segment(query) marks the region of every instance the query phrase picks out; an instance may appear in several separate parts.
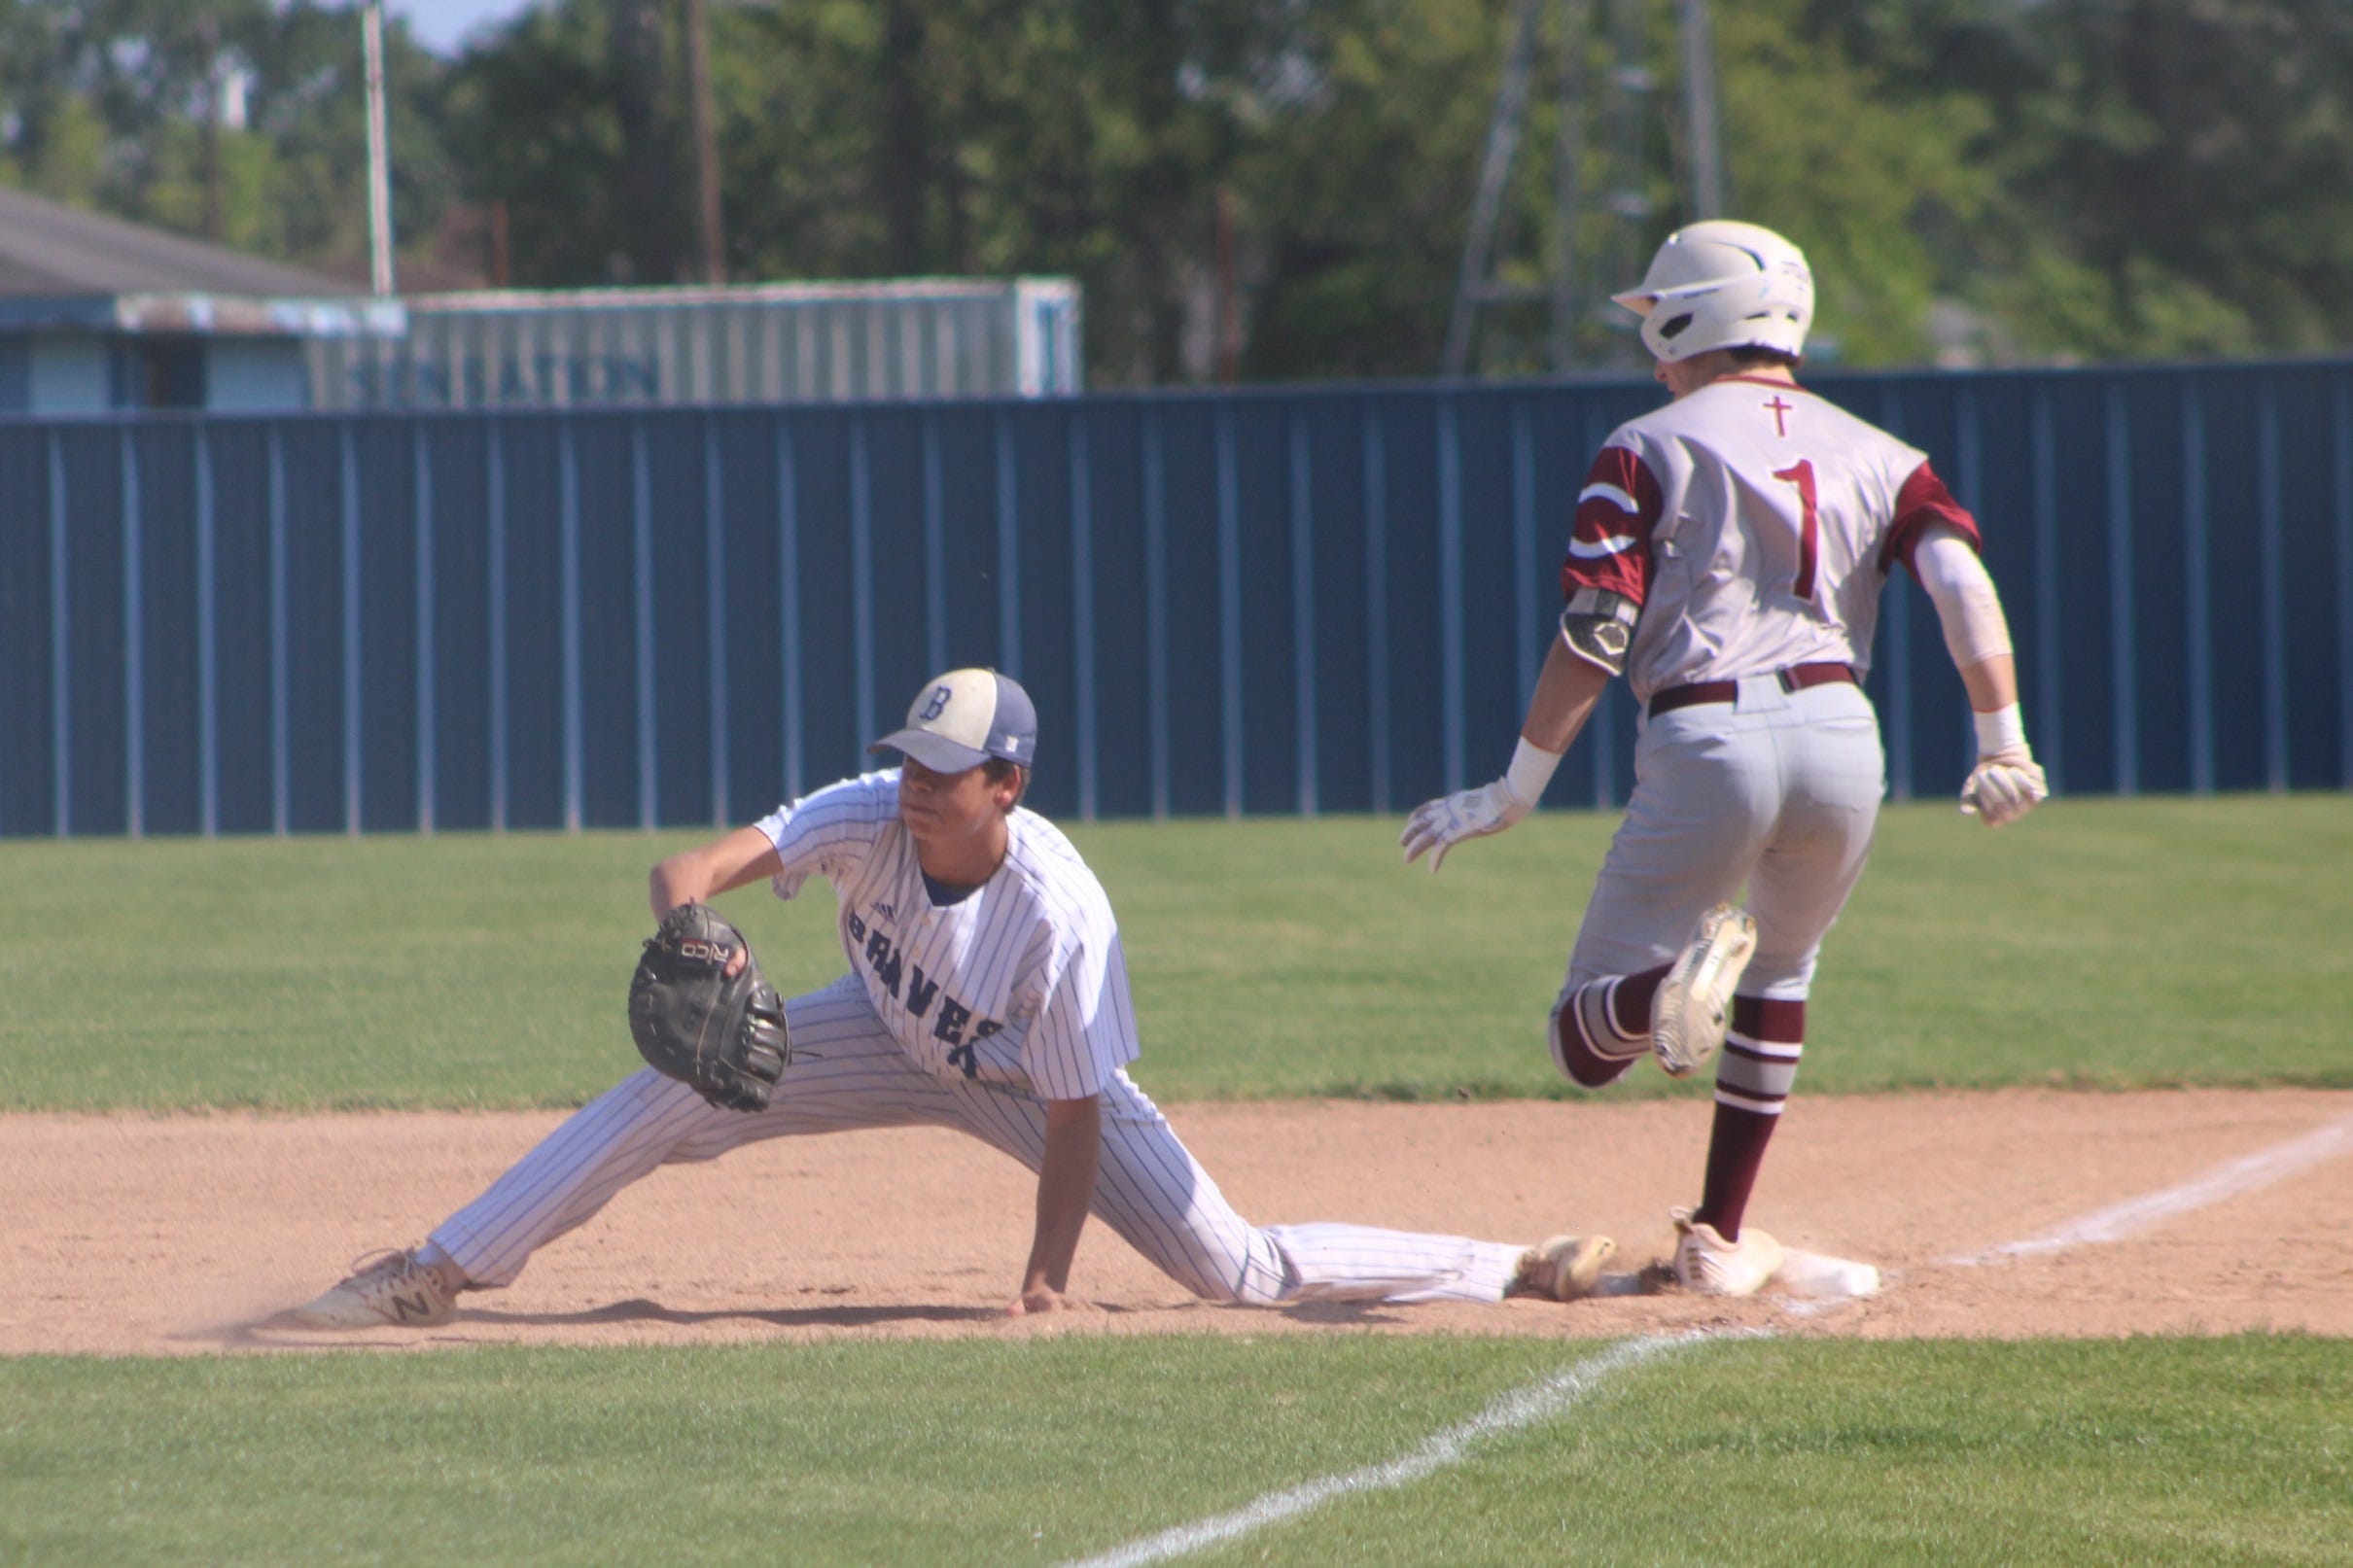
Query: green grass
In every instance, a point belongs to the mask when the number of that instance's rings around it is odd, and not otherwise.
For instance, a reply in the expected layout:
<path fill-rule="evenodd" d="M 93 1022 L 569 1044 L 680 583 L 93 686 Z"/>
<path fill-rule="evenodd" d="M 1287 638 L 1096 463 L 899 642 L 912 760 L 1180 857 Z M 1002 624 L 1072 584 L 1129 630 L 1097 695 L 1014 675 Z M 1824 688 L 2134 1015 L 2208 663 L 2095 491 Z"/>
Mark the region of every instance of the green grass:
<path fill-rule="evenodd" d="M 622 1022 L 626 979 L 645 930 L 644 871 L 700 834 L 14 843 L 1 845 L 0 1109 L 575 1105 L 637 1064 Z M 1810 1014 L 1806 1093 L 1954 1085 L 2353 1085 L 2340 1021 L 2353 1011 L 2353 805 L 2343 796 L 2056 802 L 2017 827 L 1992 834 L 1940 804 L 1890 808 L 1863 887 L 1830 939 Z M 1120 912 L 1146 1048 L 1137 1077 L 1164 1099 L 1332 1095 L 1425 1098 L 1565 1095 L 1543 1051 L 1542 1025 L 1614 817 L 1550 813 L 1500 839 L 1464 846 L 1436 879 L 1398 864 L 1393 819 L 1094 824 L 1073 830 Z M 829 893 L 818 884 L 789 907 L 752 888 L 726 900 L 788 993 L 842 972 Z M 1614 1096 L 1705 1093 L 1639 1073 Z"/>
<path fill-rule="evenodd" d="M 143 1363 L 48 1358 L 0 1363 L 0 1560 L 15 1562 L 507 1562 L 1055 1563 L 1239 1508 L 1269 1492 L 1401 1457 L 1503 1395 L 1602 1351 L 1595 1342 L 1335 1335 L 637 1350 L 629 1353 L 492 1349 L 425 1356 L 233 1357 Z M 1590 1398 L 1540 1423 L 1470 1444 L 1459 1462 L 1399 1487 L 1347 1498 L 1188 1560 L 1204 1563 L 1954 1563 L 2341 1562 L 2353 1477 L 2353 1359 L 2326 1340 L 2257 1337 L 2198 1342 L 1713 1342 L 1606 1375 Z"/>
<path fill-rule="evenodd" d="M 1271 1491 L 1398 1458 L 1498 1398 L 1602 1351 L 1595 1342 L 1332 1334 L 1203 1336 L 134 1359 L 0 1358 L 0 1561 L 1059 1563 L 1243 1506 Z M 1474 1445 L 1458 1464 L 1186 1558 L 1197 1563 L 2297 1563 L 2343 1562 L 2353 1508 L 2353 1361 L 2339 1340 L 2250 1337 L 2084 1342 L 1714 1341 L 1624 1370 L 1566 1414 Z M 0 1109 L 574 1104 L 633 1066 L 621 999 L 642 934 L 645 867 L 696 835 L 0 844 Z M 1998 835 L 1933 805 L 1889 810 L 1870 876 L 1831 942 L 1811 1015 L 1808 1092 L 1950 1084 L 2353 1084 L 2340 1020 L 2353 1013 L 2353 808 L 2341 797 L 2060 802 Z M 1160 1097 L 1554 1095 L 1539 1028 L 1613 819 L 1563 813 L 1457 853 L 1438 879 L 1397 865 L 1394 820 L 1110 823 L 1075 831 L 1121 911 L 1147 1048 L 1138 1075 Z M 806 990 L 841 970 L 826 893 L 785 907 L 751 889 L 730 898 L 781 987 Z M 1704 1093 L 1644 1074 L 1614 1094 Z"/>

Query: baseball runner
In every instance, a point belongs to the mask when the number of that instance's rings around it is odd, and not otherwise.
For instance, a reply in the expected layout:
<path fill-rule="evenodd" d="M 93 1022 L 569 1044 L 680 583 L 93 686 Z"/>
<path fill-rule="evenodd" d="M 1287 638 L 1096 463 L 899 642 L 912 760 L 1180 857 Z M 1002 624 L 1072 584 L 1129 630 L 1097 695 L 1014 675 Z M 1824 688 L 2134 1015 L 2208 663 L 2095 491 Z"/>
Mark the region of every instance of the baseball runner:
<path fill-rule="evenodd" d="M 449 1322 L 460 1291 L 509 1285 L 539 1248 L 585 1222 L 624 1187 L 668 1162 L 711 1159 L 758 1138 L 909 1125 L 951 1127 L 993 1145 L 1038 1174 L 1034 1240 L 1006 1310 L 1016 1315 L 1063 1308 L 1075 1246 L 1090 1211 L 1189 1292 L 1218 1302 L 1572 1299 L 1590 1292 L 1613 1249 L 1606 1237 L 1564 1236 L 1531 1246 L 1330 1223 L 1257 1227 L 1239 1216 L 1124 1067 L 1140 1054 L 1117 923 L 1103 889 L 1064 834 L 1020 803 L 1037 744 L 1033 705 L 1018 682 L 987 669 L 961 669 L 927 683 L 900 728 L 873 746 L 899 752 L 901 767 L 843 781 L 652 869 L 650 902 L 664 923 L 632 993 L 632 1031 L 662 1008 L 654 947 L 685 963 L 707 961 L 750 989 L 739 1065 L 705 1095 L 650 1065 L 583 1108 L 413 1250 L 384 1254 L 291 1315 L 298 1326 L 340 1329 Z M 762 878 L 789 899 L 813 876 L 832 883 L 849 974 L 783 1005 L 784 1028 L 775 1028 L 773 997 L 701 901 Z M 733 1035 L 702 1019 L 683 1049 L 689 1058 Z"/>
<path fill-rule="evenodd" d="M 1975 714 L 1978 761 L 1961 793 L 1962 810 L 2000 827 L 2046 798 L 2045 779 L 2025 741 L 2007 620 L 1977 552 L 1980 531 L 1917 450 L 1800 388 L 1794 377 L 1814 306 L 1811 274 L 1799 249 L 1751 224 L 1710 220 L 1671 234 L 1637 288 L 1613 297 L 1635 314 L 1671 402 L 1614 431 L 1588 471 L 1562 573 L 1565 607 L 1505 776 L 1417 808 L 1401 836 L 1408 863 L 1426 854 L 1433 873 L 1452 845 L 1510 827 L 1529 812 L 1609 679 L 1623 672 L 1642 705 L 1634 790 L 1596 883 L 1549 1025 L 1554 1063 L 1582 1087 L 1607 1086 L 1646 1053 L 1679 1077 L 1723 1049 L 1700 1203 L 1676 1210 L 1675 1276 L 1696 1292 L 1736 1296 L 1756 1292 L 1781 1264 L 1778 1242 L 1743 1217 L 1803 1050 L 1806 1005 L 1823 938 L 1862 874 L 1885 783 L 1876 713 L 1862 691 L 1882 585 L 1900 562 L 1928 591 Z"/>

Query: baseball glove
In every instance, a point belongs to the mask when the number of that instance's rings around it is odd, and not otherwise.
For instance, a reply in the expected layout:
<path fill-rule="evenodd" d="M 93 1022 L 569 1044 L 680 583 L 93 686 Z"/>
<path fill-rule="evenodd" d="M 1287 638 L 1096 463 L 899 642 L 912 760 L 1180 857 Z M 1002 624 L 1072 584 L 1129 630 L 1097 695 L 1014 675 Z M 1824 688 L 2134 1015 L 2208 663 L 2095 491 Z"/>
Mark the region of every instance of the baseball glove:
<path fill-rule="evenodd" d="M 743 935 L 707 905 L 690 901 L 671 911 L 646 945 L 628 991 L 631 1032 L 644 1059 L 660 1073 L 688 1085 L 717 1106 L 743 1111 L 763 1111 L 792 1054 L 783 1003 L 761 972 Z"/>

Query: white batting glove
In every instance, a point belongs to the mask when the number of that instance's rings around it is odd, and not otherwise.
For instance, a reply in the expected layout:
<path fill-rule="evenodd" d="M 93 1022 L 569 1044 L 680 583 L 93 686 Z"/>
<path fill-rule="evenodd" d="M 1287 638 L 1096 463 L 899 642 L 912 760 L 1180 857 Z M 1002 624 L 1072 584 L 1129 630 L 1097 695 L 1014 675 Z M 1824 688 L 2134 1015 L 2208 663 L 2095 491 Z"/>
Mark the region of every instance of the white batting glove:
<path fill-rule="evenodd" d="M 2025 739 L 2020 709 L 2015 702 L 2000 710 L 1974 714 L 1979 761 L 1961 788 L 1960 811 L 1978 817 L 1990 827 L 2000 827 L 2019 819 L 2050 794 L 2045 772 L 2034 760 Z"/>
<path fill-rule="evenodd" d="M 1493 834 L 1512 825 L 1530 814 L 1561 759 L 1561 753 L 1545 750 L 1521 738 L 1506 775 L 1485 785 L 1426 802 L 1412 813 L 1400 839 L 1407 865 L 1428 852 L 1430 872 L 1436 874 L 1449 848 L 1464 839 Z"/>
<path fill-rule="evenodd" d="M 1413 811 L 1401 835 L 1405 862 L 1409 865 L 1428 852 L 1430 873 L 1436 874 L 1449 848 L 1463 840 L 1497 833 L 1525 819 L 1533 804 L 1518 796 L 1507 779 L 1498 779 L 1484 785 L 1428 801 Z"/>
<path fill-rule="evenodd" d="M 2016 760 L 1990 759 L 1979 763 L 1962 787 L 1960 809 L 1964 814 L 1977 816 L 1990 827 L 2001 827 L 2020 818 L 2049 795 L 2045 770 L 2027 754 Z"/>

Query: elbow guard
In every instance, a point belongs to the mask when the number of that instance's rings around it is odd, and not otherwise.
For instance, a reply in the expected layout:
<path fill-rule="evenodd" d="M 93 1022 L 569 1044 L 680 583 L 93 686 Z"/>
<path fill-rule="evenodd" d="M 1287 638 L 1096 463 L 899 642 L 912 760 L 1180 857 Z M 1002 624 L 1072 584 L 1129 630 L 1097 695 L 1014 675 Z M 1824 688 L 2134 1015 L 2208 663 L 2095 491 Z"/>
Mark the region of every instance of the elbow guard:
<path fill-rule="evenodd" d="M 1629 597 L 1602 589 L 1580 587 L 1572 595 L 1561 617 L 1562 636 L 1572 652 L 1613 677 L 1623 673 L 1640 607 Z"/>

